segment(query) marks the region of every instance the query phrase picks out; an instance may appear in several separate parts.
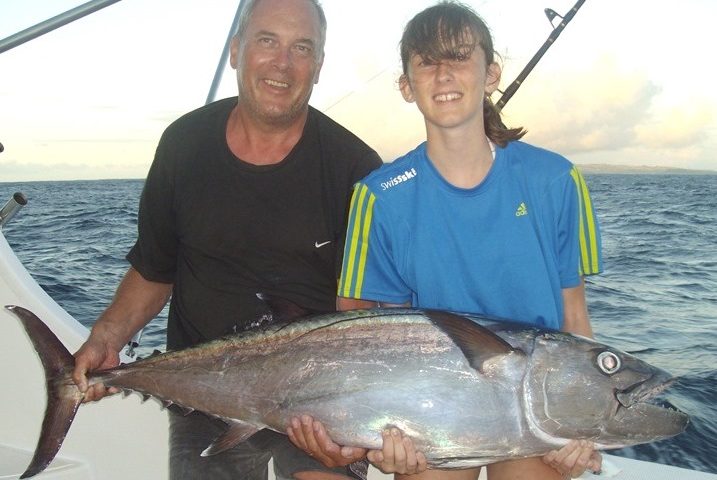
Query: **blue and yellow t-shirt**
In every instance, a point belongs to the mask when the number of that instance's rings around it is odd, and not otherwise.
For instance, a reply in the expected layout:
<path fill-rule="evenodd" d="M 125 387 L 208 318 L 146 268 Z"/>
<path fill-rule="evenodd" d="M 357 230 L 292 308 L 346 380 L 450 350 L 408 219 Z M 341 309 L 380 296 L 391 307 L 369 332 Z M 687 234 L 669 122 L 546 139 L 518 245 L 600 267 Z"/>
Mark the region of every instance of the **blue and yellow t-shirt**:
<path fill-rule="evenodd" d="M 388 303 L 410 303 L 415 307 L 476 313 L 516 320 L 556 329 L 561 328 L 563 320 L 562 289 L 577 286 L 582 276 L 599 273 L 602 269 L 599 228 L 586 184 L 577 169 L 562 156 L 516 140 L 497 150 L 494 164 L 484 181 L 473 189 L 458 188 L 446 182 L 427 157 L 425 143 L 401 158 L 374 171 L 356 186 L 352 200 L 338 295 Z"/>

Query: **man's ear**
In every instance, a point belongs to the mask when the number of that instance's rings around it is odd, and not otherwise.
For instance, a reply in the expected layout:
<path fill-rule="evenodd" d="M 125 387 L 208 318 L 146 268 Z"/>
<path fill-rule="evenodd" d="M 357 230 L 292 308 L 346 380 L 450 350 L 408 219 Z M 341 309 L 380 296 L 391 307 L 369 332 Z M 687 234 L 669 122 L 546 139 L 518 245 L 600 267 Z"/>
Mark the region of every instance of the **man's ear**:
<path fill-rule="evenodd" d="M 405 101 L 412 104 L 415 100 L 408 76 L 406 74 L 402 74 L 398 81 L 400 90 Z"/>
<path fill-rule="evenodd" d="M 326 54 L 322 51 L 317 61 L 317 68 L 316 72 L 314 76 L 314 84 L 318 84 L 319 82 L 320 75 L 324 60 Z"/>
<path fill-rule="evenodd" d="M 239 36 L 235 35 L 232 39 L 230 45 L 230 64 L 233 69 L 237 69 L 239 61 Z"/>
<path fill-rule="evenodd" d="M 496 91 L 500 83 L 501 75 L 502 72 L 499 64 L 494 62 L 489 65 L 487 70 L 485 90 L 489 95 Z"/>

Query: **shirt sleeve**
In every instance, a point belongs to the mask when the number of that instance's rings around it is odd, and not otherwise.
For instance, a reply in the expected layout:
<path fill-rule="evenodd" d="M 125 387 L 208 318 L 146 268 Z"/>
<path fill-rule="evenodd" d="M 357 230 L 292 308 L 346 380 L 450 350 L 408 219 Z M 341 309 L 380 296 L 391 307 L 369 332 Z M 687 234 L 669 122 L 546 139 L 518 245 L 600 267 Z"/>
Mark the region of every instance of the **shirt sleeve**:
<path fill-rule="evenodd" d="M 586 182 L 577 168 L 573 166 L 569 175 L 565 178 L 560 208 L 556 209 L 559 213 L 558 222 L 558 253 L 561 283 L 563 288 L 572 287 L 578 284 L 581 277 L 600 273 L 603 269 L 601 239 L 599 225 Z"/>
<path fill-rule="evenodd" d="M 336 272 L 337 278 L 340 278 L 341 271 L 343 264 L 345 240 L 345 235 L 347 231 L 347 226 L 349 210 L 351 202 L 349 197 L 352 195 L 354 185 L 365 177 L 372 171 L 378 168 L 382 165 L 382 161 L 376 152 L 369 149 L 366 153 L 354 166 L 351 172 L 349 182 L 341 193 L 340 201 L 343 207 L 340 212 L 340 217 L 337 222 L 338 227 L 334 232 L 337 243 L 336 262 Z M 339 197 L 334 200 L 339 203 Z"/>
<path fill-rule="evenodd" d="M 175 217 L 173 209 L 174 189 L 174 176 L 170 162 L 172 155 L 169 148 L 165 133 L 158 146 L 153 163 L 146 179 L 141 196 L 138 217 L 138 237 L 135 244 L 127 255 L 127 259 L 133 267 L 147 280 L 165 283 L 173 283 L 176 270 L 178 246 L 179 242 L 175 226 Z"/>
<path fill-rule="evenodd" d="M 395 226 L 388 217 L 388 212 L 382 206 L 366 184 L 359 183 L 355 186 L 350 207 L 342 268 L 337 296 L 399 304 L 411 301 L 411 290 L 407 287 L 396 266 L 400 264 L 399 254 L 393 246 L 393 242 L 397 242 Z"/>

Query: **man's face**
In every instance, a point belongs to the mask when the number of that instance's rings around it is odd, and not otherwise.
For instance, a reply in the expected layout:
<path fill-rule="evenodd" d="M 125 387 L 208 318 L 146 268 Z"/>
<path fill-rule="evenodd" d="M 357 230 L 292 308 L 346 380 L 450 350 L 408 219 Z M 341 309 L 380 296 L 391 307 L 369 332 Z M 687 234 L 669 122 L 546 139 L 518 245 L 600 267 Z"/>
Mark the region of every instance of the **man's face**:
<path fill-rule="evenodd" d="M 305 111 L 314 85 L 318 80 L 323 60 L 323 51 L 320 41 L 320 26 L 318 14 L 314 5 L 305 0 L 261 0 L 256 6 L 242 38 L 234 38 L 231 48 L 231 64 L 237 71 L 240 105 L 256 119 L 269 125 L 287 125 L 299 118 Z"/>

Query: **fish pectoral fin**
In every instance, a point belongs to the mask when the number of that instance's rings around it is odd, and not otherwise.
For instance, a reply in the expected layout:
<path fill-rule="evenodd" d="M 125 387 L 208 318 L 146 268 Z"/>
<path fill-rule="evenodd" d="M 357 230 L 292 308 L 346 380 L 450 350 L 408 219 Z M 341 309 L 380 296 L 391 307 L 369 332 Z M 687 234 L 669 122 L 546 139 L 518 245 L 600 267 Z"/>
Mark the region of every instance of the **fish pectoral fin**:
<path fill-rule="evenodd" d="M 509 355 L 521 351 L 516 349 L 492 331 L 462 315 L 441 311 L 426 311 L 427 315 L 442 331 L 448 335 L 463 353 L 471 366 L 480 372 L 484 372 L 484 363 L 496 357 Z"/>
<path fill-rule="evenodd" d="M 244 441 L 259 431 L 259 428 L 250 424 L 234 420 L 228 420 L 229 426 L 228 430 L 214 440 L 201 454 L 202 457 L 210 456 L 220 453 L 229 449 Z"/>

